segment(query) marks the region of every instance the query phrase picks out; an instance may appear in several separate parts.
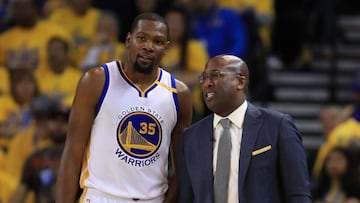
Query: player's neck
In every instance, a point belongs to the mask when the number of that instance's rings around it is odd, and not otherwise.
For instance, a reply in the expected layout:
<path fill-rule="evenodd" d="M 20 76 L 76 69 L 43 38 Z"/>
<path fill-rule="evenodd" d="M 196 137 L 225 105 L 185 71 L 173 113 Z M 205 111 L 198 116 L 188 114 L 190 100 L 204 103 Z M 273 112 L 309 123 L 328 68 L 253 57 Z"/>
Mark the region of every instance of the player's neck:
<path fill-rule="evenodd" d="M 121 63 L 121 67 L 123 71 L 129 79 L 141 89 L 144 90 L 148 88 L 157 78 L 159 69 L 158 68 L 154 68 L 150 73 L 144 73 L 137 71 L 136 71 L 135 67 L 132 66 L 134 65 L 128 62 L 126 57 L 125 56 Z"/>
<path fill-rule="evenodd" d="M 149 74 L 147 74 L 136 72 L 132 75 L 134 76 L 129 78 L 139 87 L 137 88 L 139 88 L 143 90 L 147 89 L 151 84 L 153 84 L 157 77 L 157 71 L 153 71 L 153 73 Z"/>
<path fill-rule="evenodd" d="M 140 89 L 143 90 L 147 89 L 150 85 L 154 83 L 154 82 L 157 78 L 158 74 L 158 68 L 155 69 L 155 70 L 148 74 L 135 71 L 134 68 L 126 68 L 125 66 L 123 67 L 122 67 L 124 72 L 129 79 Z"/>

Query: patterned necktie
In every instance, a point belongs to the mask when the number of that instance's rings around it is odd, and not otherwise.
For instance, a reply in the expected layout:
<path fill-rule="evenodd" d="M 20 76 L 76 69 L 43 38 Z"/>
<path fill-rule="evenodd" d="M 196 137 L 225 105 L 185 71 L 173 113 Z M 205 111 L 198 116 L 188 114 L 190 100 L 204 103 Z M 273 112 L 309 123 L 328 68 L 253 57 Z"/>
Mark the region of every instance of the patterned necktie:
<path fill-rule="evenodd" d="M 227 203 L 228 195 L 228 189 L 230 169 L 231 156 L 230 151 L 231 153 L 231 148 L 230 125 L 230 120 L 228 118 L 220 120 L 220 123 L 223 127 L 223 133 L 220 137 L 219 143 L 218 146 L 217 161 L 215 174 L 214 181 L 214 195 L 215 203 Z"/>

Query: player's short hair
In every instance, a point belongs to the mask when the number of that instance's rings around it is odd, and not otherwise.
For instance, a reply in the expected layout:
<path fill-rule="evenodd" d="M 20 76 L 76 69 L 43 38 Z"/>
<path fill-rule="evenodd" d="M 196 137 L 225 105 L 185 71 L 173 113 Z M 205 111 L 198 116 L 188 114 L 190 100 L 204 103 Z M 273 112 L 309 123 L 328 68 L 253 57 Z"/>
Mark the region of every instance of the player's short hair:
<path fill-rule="evenodd" d="M 137 27 L 140 20 L 147 20 L 160 22 L 166 25 L 167 31 L 167 39 L 169 39 L 169 28 L 168 24 L 164 18 L 158 14 L 157 13 L 149 12 L 144 12 L 146 13 L 139 14 L 133 21 L 131 25 L 131 29 L 130 31 L 132 34 Z"/>

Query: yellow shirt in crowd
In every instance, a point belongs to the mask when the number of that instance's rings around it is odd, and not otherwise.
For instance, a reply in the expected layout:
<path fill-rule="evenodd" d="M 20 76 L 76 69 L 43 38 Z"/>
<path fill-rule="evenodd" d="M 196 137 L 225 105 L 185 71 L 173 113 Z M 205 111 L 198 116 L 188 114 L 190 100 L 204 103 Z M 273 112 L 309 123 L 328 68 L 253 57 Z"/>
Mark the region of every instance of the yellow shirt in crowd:
<path fill-rule="evenodd" d="M 22 173 L 22 170 L 24 166 L 25 162 L 29 156 L 37 150 L 41 149 L 47 146 L 50 146 L 51 142 L 50 138 L 46 137 L 36 137 L 35 128 L 36 127 L 32 126 L 15 136 L 11 142 L 6 156 L 6 162 L 5 171 L 14 177 L 16 181 L 20 181 Z"/>
<path fill-rule="evenodd" d="M 67 32 L 58 26 L 48 22 L 49 21 L 39 21 L 33 28 L 29 29 L 25 29 L 18 26 L 12 28 L 6 31 L 0 35 L 0 66 L 4 66 L 11 69 L 11 68 L 20 66 L 25 65 L 34 70 L 40 67 L 46 67 L 46 54 L 47 44 L 50 39 L 55 36 L 60 37 L 64 39 L 69 40 L 69 36 Z"/>
<path fill-rule="evenodd" d="M 318 178 L 320 174 L 322 168 L 326 157 L 330 150 L 335 147 L 338 146 L 348 146 L 352 144 L 360 144 L 360 122 L 359 122 L 353 118 L 350 118 L 345 121 L 337 126 L 330 134 L 327 140 L 320 148 L 314 164 L 313 173 L 314 178 Z"/>
<path fill-rule="evenodd" d="M 70 54 L 74 57 L 71 59 L 75 62 L 76 68 L 80 65 L 86 54 L 88 50 L 79 51 L 78 49 L 83 46 L 88 47 L 94 42 L 95 38 L 95 28 L 97 24 L 98 19 L 100 15 L 100 10 L 92 7 L 88 9 L 84 16 L 79 16 L 75 14 L 69 6 L 65 6 L 67 7 L 62 7 L 56 10 L 50 15 L 49 19 L 50 21 L 59 25 L 69 32 L 70 32 L 71 36 L 71 45 L 73 49 L 74 53 Z"/>
<path fill-rule="evenodd" d="M 200 73 L 203 71 L 204 63 L 205 65 L 208 59 L 208 55 L 205 48 L 204 47 L 199 41 L 195 40 L 190 40 L 188 46 L 188 50 L 186 58 L 187 58 L 186 70 L 199 72 Z M 179 64 L 180 58 L 180 47 L 178 46 L 170 46 L 166 53 L 162 59 L 161 63 L 165 68 L 173 66 L 175 64 Z"/>
<path fill-rule="evenodd" d="M 190 72 L 200 75 L 203 70 L 203 68 L 209 58 L 206 50 L 201 42 L 196 40 L 189 40 L 188 48 L 186 59 L 187 63 L 184 72 Z M 180 62 L 180 51 L 181 51 L 179 46 L 170 46 L 165 55 L 162 59 L 161 64 L 165 69 L 173 73 L 179 70 L 177 69 L 173 71 L 171 67 L 178 65 Z M 192 99 L 194 108 L 196 112 L 202 113 L 205 109 L 202 100 L 201 92 L 200 87 L 198 81 L 196 81 L 196 84 L 188 84 L 192 91 Z"/>
<path fill-rule="evenodd" d="M 65 68 L 64 72 L 60 74 L 56 74 L 51 71 L 47 71 L 43 73 L 41 72 L 35 72 L 35 76 L 38 82 L 39 88 L 41 93 L 46 94 L 50 96 L 57 96 L 61 97 L 64 104 L 68 106 L 72 106 L 72 101 L 75 94 L 77 84 L 81 76 L 82 72 L 79 70 L 69 66 Z"/>
<path fill-rule="evenodd" d="M 1 170 L 0 171 L 0 202 L 3 203 L 7 203 L 14 192 L 16 188 L 17 184 L 17 183 L 14 178 L 13 178 L 7 173 Z"/>
<path fill-rule="evenodd" d="M 17 185 L 17 183 L 13 177 L 9 174 L 5 172 L 5 156 L 3 151 L 1 149 L 0 151 L 0 201 L 1 203 L 5 203 L 8 202 L 10 197 L 13 193 L 14 192 Z"/>
<path fill-rule="evenodd" d="M 0 123 L 3 123 L 7 121 L 7 119 L 13 119 L 22 120 L 18 117 L 22 117 L 23 116 L 23 112 L 21 112 L 20 106 L 16 103 L 14 99 L 8 94 L 4 95 L 5 96 L 0 97 Z M 0 135 L 0 148 L 3 149 L 7 149 L 13 137 L 5 137 Z"/>
<path fill-rule="evenodd" d="M 3 67 L 0 66 L 0 97 L 4 95 L 9 92 L 10 88 L 10 84 L 8 71 Z"/>

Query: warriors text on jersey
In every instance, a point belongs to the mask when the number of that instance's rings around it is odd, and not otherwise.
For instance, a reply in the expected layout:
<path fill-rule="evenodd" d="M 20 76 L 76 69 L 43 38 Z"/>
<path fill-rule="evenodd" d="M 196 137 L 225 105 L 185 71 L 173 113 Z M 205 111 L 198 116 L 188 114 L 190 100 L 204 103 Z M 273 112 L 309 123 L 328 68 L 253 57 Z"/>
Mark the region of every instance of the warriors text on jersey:
<path fill-rule="evenodd" d="M 176 124 L 178 111 L 178 102 L 174 77 L 159 67 L 157 78 L 147 89 L 143 91 L 136 86 L 125 74 L 119 61 L 115 61 L 102 65 L 105 71 L 106 79 L 102 94 L 99 100 L 96 112 L 97 112 L 92 129 L 90 140 L 87 151 L 82 170 L 80 183 L 82 188 L 92 188 L 112 196 L 126 199 L 131 198 L 143 200 L 149 200 L 163 197 L 167 190 L 168 156 L 172 130 Z"/>

